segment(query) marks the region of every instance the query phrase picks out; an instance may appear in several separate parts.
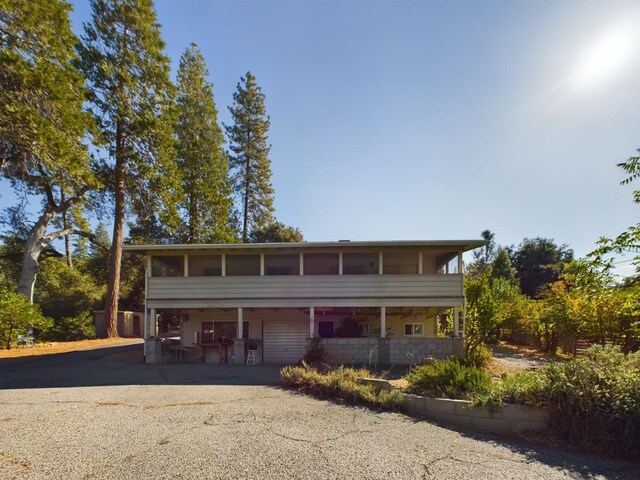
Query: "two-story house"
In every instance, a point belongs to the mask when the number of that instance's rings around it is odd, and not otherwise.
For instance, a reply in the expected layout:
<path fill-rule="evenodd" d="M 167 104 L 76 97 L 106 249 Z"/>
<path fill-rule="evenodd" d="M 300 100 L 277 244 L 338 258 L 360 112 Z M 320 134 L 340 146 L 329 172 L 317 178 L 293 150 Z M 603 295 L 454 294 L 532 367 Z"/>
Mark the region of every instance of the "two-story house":
<path fill-rule="evenodd" d="M 329 361 L 339 363 L 409 364 L 428 357 L 462 356 L 464 327 L 463 253 L 486 244 L 480 240 L 454 240 L 450 241 L 353 241 L 253 244 L 149 245 L 125 245 L 125 250 L 146 255 L 145 302 L 145 353 L 147 362 L 155 363 L 174 358 L 195 361 L 211 362 L 226 361 L 245 363 L 247 343 L 261 343 L 257 360 L 269 363 L 295 363 L 303 357 L 310 337 L 320 337 Z M 454 321 L 453 335 L 439 337 L 437 323 L 440 313 L 452 308 Z M 173 340 L 159 338 L 173 335 Z"/>

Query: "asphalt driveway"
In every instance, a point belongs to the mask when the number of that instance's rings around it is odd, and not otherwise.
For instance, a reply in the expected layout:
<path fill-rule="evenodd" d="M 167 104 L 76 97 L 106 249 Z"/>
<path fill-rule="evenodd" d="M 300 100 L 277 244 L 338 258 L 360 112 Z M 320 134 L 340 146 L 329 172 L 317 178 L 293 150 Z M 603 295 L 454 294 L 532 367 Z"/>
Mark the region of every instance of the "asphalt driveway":
<path fill-rule="evenodd" d="M 341 478 L 526 479 L 591 478 L 638 479 L 640 464 L 582 455 L 544 447 L 537 447 L 470 432 L 444 428 L 397 413 L 381 413 L 308 398 L 278 388 L 278 367 L 218 365 L 144 365 L 139 345 L 48 356 L 0 360 L 0 478 Z"/>

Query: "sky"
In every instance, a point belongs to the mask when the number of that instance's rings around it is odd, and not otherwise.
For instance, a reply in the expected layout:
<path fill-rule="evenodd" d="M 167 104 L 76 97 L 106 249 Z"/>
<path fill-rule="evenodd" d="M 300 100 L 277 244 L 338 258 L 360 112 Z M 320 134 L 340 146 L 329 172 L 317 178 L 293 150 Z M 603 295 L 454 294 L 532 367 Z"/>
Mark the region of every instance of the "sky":
<path fill-rule="evenodd" d="M 479 238 L 481 230 L 490 229 L 500 245 L 516 245 L 526 237 L 547 237 L 573 248 L 578 257 L 590 252 L 599 236 L 615 236 L 638 221 L 638 206 L 632 203 L 632 186 L 619 186 L 624 174 L 615 165 L 635 154 L 640 145 L 640 29 L 631 28 L 640 20 L 639 2 L 591 1 L 266 1 L 156 0 L 156 8 L 174 75 L 181 55 L 192 41 L 200 47 L 207 62 L 221 122 L 230 123 L 228 108 L 240 77 L 251 70 L 266 97 L 266 109 L 271 118 L 270 141 L 276 219 L 301 229 L 307 241 L 364 240 L 459 239 Z M 72 21 L 77 34 L 90 16 L 88 1 L 75 0 Z M 5 185 L 0 203 L 9 204 L 12 197 Z M 619 265 L 623 274 L 629 264 Z"/>

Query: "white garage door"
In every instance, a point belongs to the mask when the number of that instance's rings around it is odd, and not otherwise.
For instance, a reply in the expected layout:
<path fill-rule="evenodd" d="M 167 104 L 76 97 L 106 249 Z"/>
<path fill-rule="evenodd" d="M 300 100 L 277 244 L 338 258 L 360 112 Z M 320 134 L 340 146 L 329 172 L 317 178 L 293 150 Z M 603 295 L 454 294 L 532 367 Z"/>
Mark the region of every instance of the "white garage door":
<path fill-rule="evenodd" d="M 309 334 L 309 329 L 308 322 L 291 320 L 265 320 L 263 324 L 263 361 L 266 363 L 297 363 L 304 355 L 306 351 L 306 340 Z"/>

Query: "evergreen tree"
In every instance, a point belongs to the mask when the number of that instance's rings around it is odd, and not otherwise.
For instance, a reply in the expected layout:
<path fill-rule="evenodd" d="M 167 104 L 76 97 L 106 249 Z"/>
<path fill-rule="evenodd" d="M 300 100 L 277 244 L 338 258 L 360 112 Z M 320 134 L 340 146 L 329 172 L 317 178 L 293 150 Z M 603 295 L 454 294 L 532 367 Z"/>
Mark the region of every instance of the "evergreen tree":
<path fill-rule="evenodd" d="M 33 195 L 41 198 L 43 207 L 36 222 L 25 232 L 21 271 L 16 290 L 31 302 L 41 253 L 47 249 L 53 240 L 74 233 L 91 236 L 67 214 L 84 200 L 86 191 L 99 187 L 89 163 L 88 151 L 82 140 L 92 125 L 91 116 L 83 110 L 86 94 L 83 77 L 75 66 L 77 37 L 72 32 L 68 14 L 71 8 L 68 2 L 61 0 L 0 0 L 0 175 L 9 180 L 24 206 L 27 197 Z M 60 225 L 55 225 L 55 219 L 63 214 L 67 219 Z M 49 227 L 59 227 L 53 232 Z"/>
<path fill-rule="evenodd" d="M 109 160 L 102 166 L 115 202 L 113 231 L 105 311 L 106 336 L 117 336 L 117 315 L 125 216 L 127 212 L 141 215 L 150 211 L 156 212 L 164 223 L 177 219 L 175 208 L 180 181 L 174 159 L 171 112 L 173 104 L 171 83 L 169 79 L 169 60 L 163 52 L 164 46 L 152 0 L 91 0 L 92 22 L 84 25 L 85 33 L 80 46 L 81 64 L 91 87 L 93 108 Z"/>
<path fill-rule="evenodd" d="M 267 136 L 270 120 L 266 113 L 264 102 L 265 97 L 252 74 L 248 72 L 237 85 L 237 91 L 234 95 L 234 105 L 229 108 L 235 124 L 225 127 L 230 143 L 230 161 L 233 189 L 239 200 L 242 223 L 241 239 L 246 244 L 251 231 L 268 226 L 273 221 L 273 189 L 271 183 L 271 170 L 269 156 L 270 147 Z"/>
<path fill-rule="evenodd" d="M 208 73 L 203 56 L 194 43 L 182 55 L 177 75 L 177 121 L 176 126 L 178 165 L 182 172 L 182 187 L 184 194 L 180 206 L 187 220 L 180 234 L 180 241 L 184 243 L 219 243 L 231 241 L 233 236 L 229 223 L 230 212 L 232 207 L 231 188 L 228 176 L 228 159 L 223 148 L 224 136 L 217 120 L 218 113 L 214 101 L 212 84 L 206 80 Z"/>
<path fill-rule="evenodd" d="M 280 222 L 274 222 L 265 227 L 258 229 L 254 229 L 249 236 L 249 243 L 298 243 L 304 241 L 302 233 L 300 230 L 294 227 L 286 225 Z"/>
<path fill-rule="evenodd" d="M 516 277 L 516 270 L 513 266 L 510 258 L 508 249 L 503 247 L 499 247 L 492 264 L 491 271 L 491 279 L 503 278 L 515 286 L 518 283 Z"/>

